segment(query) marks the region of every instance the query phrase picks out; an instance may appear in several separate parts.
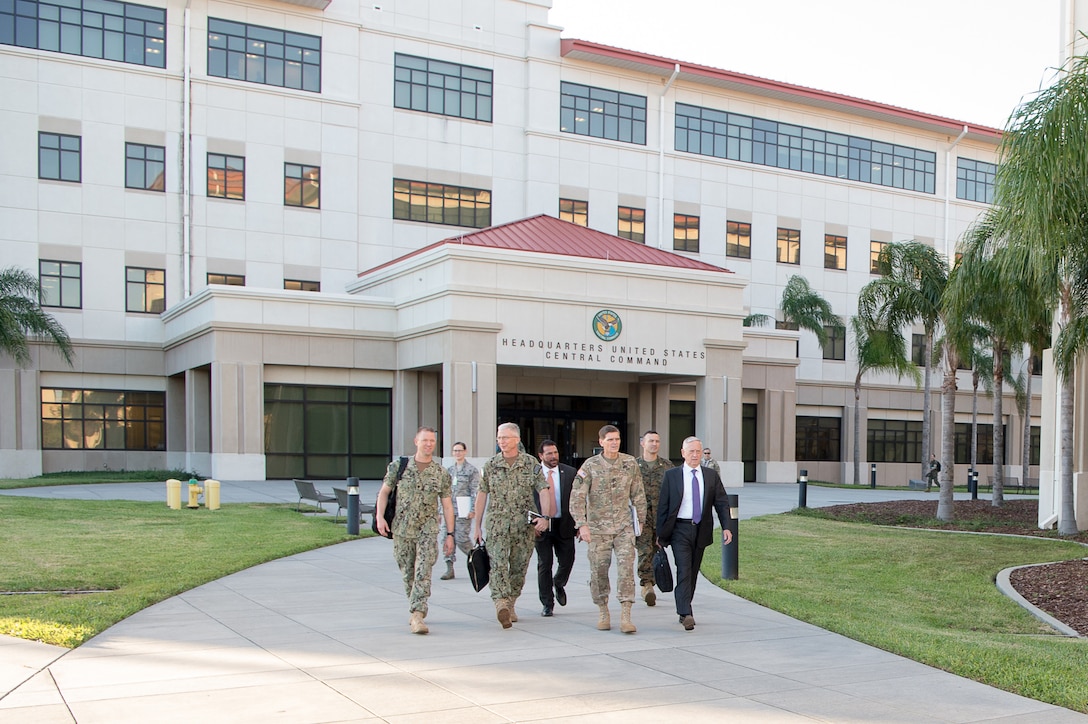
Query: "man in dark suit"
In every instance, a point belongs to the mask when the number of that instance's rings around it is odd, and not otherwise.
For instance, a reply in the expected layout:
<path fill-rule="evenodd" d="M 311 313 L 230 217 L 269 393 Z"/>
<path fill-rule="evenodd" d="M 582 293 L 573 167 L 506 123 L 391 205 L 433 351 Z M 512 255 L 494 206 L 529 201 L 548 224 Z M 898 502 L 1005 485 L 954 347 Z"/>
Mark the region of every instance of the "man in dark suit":
<path fill-rule="evenodd" d="M 701 466 L 702 442 L 694 437 L 689 437 L 683 442 L 682 453 L 685 464 L 665 471 L 657 509 L 657 532 L 659 546 L 672 546 L 676 569 L 675 602 L 681 625 L 690 632 L 695 626 L 691 603 L 704 551 L 712 543 L 714 526 L 712 512 L 716 510 L 723 532 L 723 542 L 729 544 L 733 538 L 728 524 L 731 518 L 726 491 L 718 473 L 711 468 Z"/>
<path fill-rule="evenodd" d="M 575 523 L 569 508 L 572 485 L 577 471 L 573 467 L 560 463 L 557 446 L 554 441 L 545 440 L 537 447 L 542 465 L 542 471 L 550 489 L 546 489 L 539 494 L 552 495 L 556 504 L 551 509 L 557 512 L 550 522 L 549 529 L 538 535 L 535 546 L 538 562 L 537 568 L 539 597 L 543 607 L 541 616 L 552 617 L 555 602 L 564 607 L 567 601 L 565 586 L 569 580 L 575 557 Z M 558 569 L 552 574 L 553 552 L 558 561 Z"/>

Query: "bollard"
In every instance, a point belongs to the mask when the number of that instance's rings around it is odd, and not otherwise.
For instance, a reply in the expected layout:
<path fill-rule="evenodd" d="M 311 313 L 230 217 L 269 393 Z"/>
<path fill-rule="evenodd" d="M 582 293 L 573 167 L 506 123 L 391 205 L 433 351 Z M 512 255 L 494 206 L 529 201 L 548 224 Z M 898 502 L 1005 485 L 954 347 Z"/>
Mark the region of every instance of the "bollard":
<path fill-rule="evenodd" d="M 721 568 L 721 575 L 723 580 L 737 580 L 739 576 L 739 523 L 738 519 L 739 513 L 739 496 L 734 494 L 727 494 L 731 517 L 727 525 L 732 534 L 731 542 L 727 545 L 722 543 Z"/>
<path fill-rule="evenodd" d="M 807 480 L 808 476 L 807 469 L 801 469 L 799 472 L 798 483 L 799 487 L 798 508 L 807 508 Z"/>
<path fill-rule="evenodd" d="M 205 505 L 208 510 L 218 510 L 220 507 L 220 484 L 218 480 L 209 479 L 204 482 L 205 490 Z"/>
<path fill-rule="evenodd" d="M 347 477 L 348 493 L 347 516 L 347 533 L 350 535 L 359 535 L 359 522 L 360 518 L 359 505 L 359 481 L 358 477 Z"/>
<path fill-rule="evenodd" d="M 971 470 L 969 476 L 968 485 L 972 500 L 977 500 L 978 496 L 978 470 Z"/>
<path fill-rule="evenodd" d="M 871 463 L 870 480 L 870 485 L 871 489 L 876 489 L 877 467 L 875 463 Z"/>
<path fill-rule="evenodd" d="M 170 479 L 166 481 L 167 495 L 167 504 L 170 509 L 176 510 L 180 510 L 181 506 L 181 481 L 177 479 Z"/>

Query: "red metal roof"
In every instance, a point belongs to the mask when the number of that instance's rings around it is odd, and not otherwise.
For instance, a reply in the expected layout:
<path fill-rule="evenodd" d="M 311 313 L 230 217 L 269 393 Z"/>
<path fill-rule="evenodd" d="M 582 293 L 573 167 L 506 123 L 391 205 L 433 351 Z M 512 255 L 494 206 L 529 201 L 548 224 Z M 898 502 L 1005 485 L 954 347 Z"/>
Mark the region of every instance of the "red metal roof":
<path fill-rule="evenodd" d="M 697 270 L 733 273 L 726 269 L 675 253 L 651 247 L 546 215 L 542 214 L 520 220 L 467 233 L 445 239 L 363 272 L 359 276 L 370 273 L 429 250 L 446 245 L 462 245 L 531 252 Z"/>
<path fill-rule="evenodd" d="M 956 135 L 967 125 L 970 137 L 995 143 L 1000 141 L 1002 131 L 992 128 L 840 94 L 772 80 L 702 65 L 674 60 L 639 52 L 576 39 L 561 39 L 561 52 L 563 56 L 669 77 L 678 64 L 680 68 L 680 78 L 725 88 L 827 108 L 837 108 L 874 118 L 883 118 L 916 127 L 932 130 L 938 129 Z"/>

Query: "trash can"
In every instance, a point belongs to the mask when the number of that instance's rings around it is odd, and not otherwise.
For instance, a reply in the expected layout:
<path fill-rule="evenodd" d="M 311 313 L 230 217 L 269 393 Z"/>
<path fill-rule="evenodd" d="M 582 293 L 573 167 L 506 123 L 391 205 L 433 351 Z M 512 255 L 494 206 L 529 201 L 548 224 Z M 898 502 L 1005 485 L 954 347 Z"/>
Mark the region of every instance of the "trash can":
<path fill-rule="evenodd" d="M 170 479 L 166 481 L 167 497 L 167 504 L 170 509 L 176 510 L 180 510 L 181 506 L 181 481 L 177 479 Z"/>
<path fill-rule="evenodd" d="M 205 505 L 208 510 L 218 510 L 220 507 L 220 482 L 212 479 L 204 480 L 205 494 Z"/>

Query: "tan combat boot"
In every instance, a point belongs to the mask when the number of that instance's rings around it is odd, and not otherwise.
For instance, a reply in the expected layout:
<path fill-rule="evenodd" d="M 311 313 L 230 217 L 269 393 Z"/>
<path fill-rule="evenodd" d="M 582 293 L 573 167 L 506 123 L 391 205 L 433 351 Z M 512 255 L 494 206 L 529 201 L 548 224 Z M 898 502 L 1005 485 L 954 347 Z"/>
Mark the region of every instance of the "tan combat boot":
<path fill-rule="evenodd" d="M 455 575 L 453 566 L 453 562 L 447 562 L 447 569 L 445 573 L 440 577 L 440 580 L 447 580 L 454 579 Z"/>
<path fill-rule="evenodd" d="M 641 594 L 647 606 L 652 607 L 656 605 L 656 596 L 653 584 L 642 584 Z"/>
<path fill-rule="evenodd" d="M 603 631 L 608 631 L 611 627 L 609 610 L 607 604 L 599 604 L 599 621 L 598 619 L 597 629 Z"/>
<path fill-rule="evenodd" d="M 425 624 L 423 620 L 423 614 L 417 611 L 412 613 L 410 621 L 410 626 L 412 634 L 425 634 L 429 633 L 429 629 Z"/>
<path fill-rule="evenodd" d="M 503 598 L 495 599 L 496 617 L 503 629 L 507 629 L 511 627 L 510 609 L 508 607 L 508 599 Z"/>
<path fill-rule="evenodd" d="M 507 599 L 507 603 L 510 615 L 510 623 L 518 623 L 518 617 L 515 608 L 517 598 L 511 598 Z"/>
<path fill-rule="evenodd" d="M 622 602 L 621 621 L 620 628 L 621 632 L 626 634 L 635 633 L 637 630 L 631 620 L 631 614 L 632 602 Z"/>

